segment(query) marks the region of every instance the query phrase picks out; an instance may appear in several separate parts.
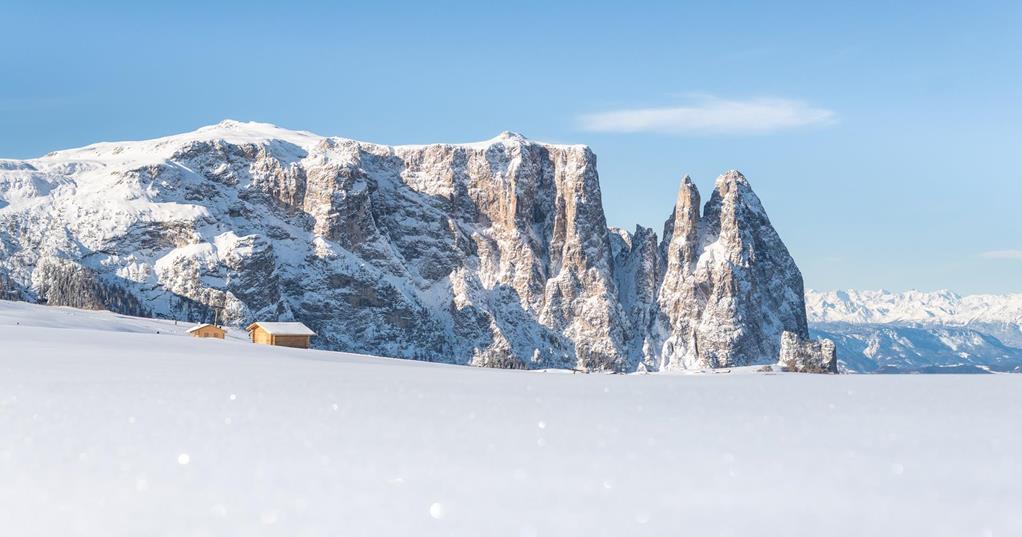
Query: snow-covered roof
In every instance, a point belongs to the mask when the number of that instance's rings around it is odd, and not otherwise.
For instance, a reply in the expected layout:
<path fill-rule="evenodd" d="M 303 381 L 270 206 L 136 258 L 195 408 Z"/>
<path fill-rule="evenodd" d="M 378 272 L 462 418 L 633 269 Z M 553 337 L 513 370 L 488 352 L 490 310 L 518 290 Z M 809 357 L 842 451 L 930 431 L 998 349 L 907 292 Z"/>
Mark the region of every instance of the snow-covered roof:
<path fill-rule="evenodd" d="M 257 327 L 261 328 L 268 333 L 274 335 L 288 335 L 315 336 L 316 333 L 300 322 L 257 322 L 248 326 L 246 330 L 251 331 Z"/>
<path fill-rule="evenodd" d="M 207 327 L 209 327 L 220 328 L 215 325 L 208 323 L 204 323 L 195 326 L 186 331 L 188 332 L 186 333 L 193 333 L 201 329 Z"/>

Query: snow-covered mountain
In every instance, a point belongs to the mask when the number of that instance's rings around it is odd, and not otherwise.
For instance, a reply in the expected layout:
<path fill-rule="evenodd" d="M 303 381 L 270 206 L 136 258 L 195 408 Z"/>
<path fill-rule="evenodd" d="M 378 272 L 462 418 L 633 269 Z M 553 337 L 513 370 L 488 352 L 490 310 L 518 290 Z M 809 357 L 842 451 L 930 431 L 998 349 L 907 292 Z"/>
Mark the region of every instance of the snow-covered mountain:
<path fill-rule="evenodd" d="M 961 296 L 949 291 L 930 292 L 846 291 L 817 292 L 810 290 L 806 294 L 808 316 L 814 335 L 833 339 L 837 345 L 842 362 L 850 371 L 931 370 L 955 366 L 1013 371 L 1022 370 L 1022 294 Z"/>
<path fill-rule="evenodd" d="M 393 147 L 287 130 L 266 124 L 227 121 L 189 133 L 141 142 L 102 143 L 27 160 L 0 160 L 0 297 L 194 320 L 209 320 L 217 309 L 228 323 L 298 319 L 317 330 L 319 347 L 397 357 L 513 368 L 574 367 L 595 370 L 656 370 L 776 362 L 783 330 L 808 339 L 801 275 L 744 176 L 734 171 L 721 175 L 701 215 L 697 189 L 686 177 L 661 241 L 651 230 L 608 231 L 593 153 L 586 146 L 543 144 L 509 132 L 486 142 Z"/>

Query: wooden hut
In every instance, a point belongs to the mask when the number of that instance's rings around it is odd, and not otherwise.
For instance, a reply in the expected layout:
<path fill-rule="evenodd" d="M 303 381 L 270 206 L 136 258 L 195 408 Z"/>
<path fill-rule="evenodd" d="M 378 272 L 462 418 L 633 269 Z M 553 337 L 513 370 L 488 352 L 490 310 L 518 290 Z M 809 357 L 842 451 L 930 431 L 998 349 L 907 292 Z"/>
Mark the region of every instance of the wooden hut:
<path fill-rule="evenodd" d="M 225 339 L 225 330 L 215 325 L 206 323 L 198 325 L 186 331 L 193 337 L 202 338 L 208 338 Z"/>
<path fill-rule="evenodd" d="M 311 337 L 317 334 L 300 322 L 256 322 L 247 327 L 252 343 L 298 348 L 310 348 Z"/>

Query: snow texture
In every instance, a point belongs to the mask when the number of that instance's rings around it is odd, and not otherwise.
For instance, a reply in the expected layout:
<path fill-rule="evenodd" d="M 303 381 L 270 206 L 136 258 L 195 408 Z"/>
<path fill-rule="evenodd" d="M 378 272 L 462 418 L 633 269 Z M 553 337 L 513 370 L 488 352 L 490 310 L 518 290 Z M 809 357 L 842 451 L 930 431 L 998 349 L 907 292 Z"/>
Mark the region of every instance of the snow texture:
<path fill-rule="evenodd" d="M 599 536 L 800 536 L 923 535 L 941 537 L 1018 535 L 1022 530 L 1022 459 L 1022 377 L 1015 375 L 957 376 L 898 376 L 717 373 L 649 376 L 491 370 L 248 344 L 241 330 L 230 330 L 226 341 L 187 337 L 185 324 L 0 301 L 0 524 L 5 535 L 32 536 L 238 535 Z"/>

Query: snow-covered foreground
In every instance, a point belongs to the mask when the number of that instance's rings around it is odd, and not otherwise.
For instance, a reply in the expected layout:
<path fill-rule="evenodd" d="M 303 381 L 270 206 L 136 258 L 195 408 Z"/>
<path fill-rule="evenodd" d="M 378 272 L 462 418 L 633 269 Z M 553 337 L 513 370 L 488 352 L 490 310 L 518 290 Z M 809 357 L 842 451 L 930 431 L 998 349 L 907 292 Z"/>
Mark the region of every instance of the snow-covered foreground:
<path fill-rule="evenodd" d="M 663 376 L 580 375 L 481 369 L 249 345 L 236 332 L 228 342 L 182 337 L 186 325 L 0 301 L 0 532 L 4 535 L 264 535 L 425 536 L 854 535 L 1001 536 L 1022 531 L 1022 376 L 825 376 L 774 374 Z"/>

